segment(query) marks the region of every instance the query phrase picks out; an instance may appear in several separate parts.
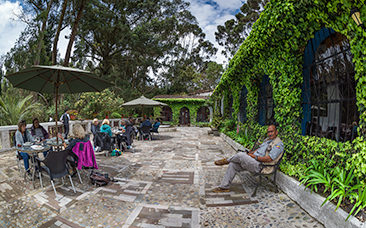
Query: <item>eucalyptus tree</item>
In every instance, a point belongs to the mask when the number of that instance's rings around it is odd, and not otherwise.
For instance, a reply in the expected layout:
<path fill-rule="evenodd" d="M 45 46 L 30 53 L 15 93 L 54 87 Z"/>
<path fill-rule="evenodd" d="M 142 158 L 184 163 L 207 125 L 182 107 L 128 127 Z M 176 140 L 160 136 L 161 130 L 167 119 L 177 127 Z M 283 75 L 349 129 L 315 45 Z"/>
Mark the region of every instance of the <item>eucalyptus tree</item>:
<path fill-rule="evenodd" d="M 242 43 L 249 34 L 254 23 L 258 19 L 260 14 L 263 10 L 265 6 L 270 0 L 248 0 L 240 7 L 240 12 L 236 14 L 234 19 L 227 20 L 223 25 L 219 25 L 215 34 L 215 38 L 219 45 L 224 47 L 221 53 L 230 59 L 236 52 Z"/>
<path fill-rule="evenodd" d="M 34 64 L 50 65 L 57 64 L 70 65 L 95 71 L 99 76 L 111 81 L 118 85 L 114 88 L 124 97 L 135 96 L 142 93 L 148 93 L 159 87 L 169 87 L 178 92 L 191 84 L 192 78 L 187 72 L 201 72 L 212 55 L 217 52 L 211 43 L 207 41 L 195 18 L 188 10 L 189 4 L 183 0 L 41 0 L 26 0 L 23 7 L 25 12 L 21 18 L 27 25 L 15 45 L 3 58 L 7 73 L 21 70 Z M 64 59 L 60 58 L 58 51 L 58 44 L 61 32 L 66 28 L 70 29 L 69 41 Z M 74 54 L 71 53 L 74 44 Z"/>
<path fill-rule="evenodd" d="M 64 29 L 65 23 L 67 27 L 67 25 L 64 20 L 67 9 L 69 4 L 69 0 L 63 0 L 62 6 L 58 20 L 57 28 L 55 34 L 54 41 L 53 39 L 52 56 L 52 65 L 56 65 L 57 63 L 58 45 L 59 38 L 61 31 Z"/>
<path fill-rule="evenodd" d="M 86 0 L 74 0 L 72 5 L 74 6 L 75 17 L 70 24 L 71 28 L 71 32 L 65 55 L 64 62 L 63 66 L 68 66 L 70 60 L 72 48 L 78 31 L 79 24 L 83 15 L 85 6 L 86 6 L 88 1 Z M 62 23 L 61 20 L 60 23 Z"/>
<path fill-rule="evenodd" d="M 101 76 L 113 81 L 118 86 L 122 86 L 124 90 L 132 88 L 140 94 L 150 88 L 154 88 L 156 80 L 167 77 L 167 74 L 160 73 L 169 71 L 174 74 L 172 69 L 182 65 L 186 66 L 190 64 L 196 68 L 215 52 L 212 44 L 204 40 L 204 35 L 196 20 L 188 10 L 189 4 L 181 0 L 138 0 L 134 1 L 120 0 L 94 0 L 87 7 L 81 22 L 76 44 L 74 63 L 92 68 L 96 65 L 95 69 Z"/>

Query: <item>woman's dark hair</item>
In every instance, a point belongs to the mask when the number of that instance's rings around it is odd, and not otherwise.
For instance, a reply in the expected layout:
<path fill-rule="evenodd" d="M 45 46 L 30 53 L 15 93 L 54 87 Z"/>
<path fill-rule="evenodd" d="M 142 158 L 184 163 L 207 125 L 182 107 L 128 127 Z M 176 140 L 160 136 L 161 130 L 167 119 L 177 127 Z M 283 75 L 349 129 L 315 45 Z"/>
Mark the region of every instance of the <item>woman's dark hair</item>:
<path fill-rule="evenodd" d="M 34 118 L 32 122 L 33 126 L 34 124 L 34 122 L 37 121 L 39 122 L 38 118 Z"/>
<path fill-rule="evenodd" d="M 24 120 L 20 120 L 18 123 L 18 130 L 20 131 L 22 126 L 26 126 L 26 121 Z"/>

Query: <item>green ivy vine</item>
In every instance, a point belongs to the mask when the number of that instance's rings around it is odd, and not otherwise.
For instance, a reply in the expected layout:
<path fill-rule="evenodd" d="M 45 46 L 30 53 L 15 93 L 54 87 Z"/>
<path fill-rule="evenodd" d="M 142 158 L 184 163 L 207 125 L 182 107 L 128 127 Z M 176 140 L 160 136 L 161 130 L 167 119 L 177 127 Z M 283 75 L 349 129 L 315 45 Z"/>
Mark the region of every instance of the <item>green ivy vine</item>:
<path fill-rule="evenodd" d="M 195 98 L 155 98 L 152 100 L 160 101 L 169 105 L 169 106 L 172 110 L 172 122 L 175 124 L 179 124 L 180 110 L 184 107 L 188 108 L 189 110 L 190 118 L 190 122 L 192 125 L 196 125 L 197 111 L 198 113 L 199 108 L 209 105 L 209 101 L 205 99 Z M 161 109 L 161 107 L 154 108 L 154 115 L 156 116 L 160 116 Z"/>
<path fill-rule="evenodd" d="M 364 0 L 275 0 L 271 0 L 266 6 L 260 17 L 253 26 L 250 34 L 241 46 L 236 54 L 231 60 L 211 98 L 213 101 L 217 101 L 231 93 L 234 99 L 233 104 L 233 118 L 239 114 L 240 92 L 244 85 L 247 89 L 247 121 L 243 123 L 238 123 L 240 130 L 239 134 L 230 132 L 231 136 L 244 145 L 250 147 L 264 131 L 265 127 L 259 125 L 257 120 L 258 108 L 258 97 L 260 81 L 263 75 L 268 75 L 273 89 L 273 98 L 275 105 L 275 120 L 279 125 L 280 135 L 285 144 L 286 155 L 280 168 L 286 173 L 293 176 L 298 176 L 300 172 L 304 170 L 308 161 L 312 159 L 322 159 L 327 158 L 327 166 L 334 167 L 336 163 L 349 171 L 351 164 L 355 165 L 355 173 L 359 178 L 364 178 L 366 174 L 366 74 L 366 31 L 356 25 L 349 13 L 353 7 L 359 7 L 362 19 L 366 22 L 366 8 Z M 302 118 L 301 97 L 301 86 L 303 82 L 303 55 L 307 42 L 323 27 L 330 28 L 346 36 L 350 42 L 355 70 L 357 106 L 360 114 L 359 131 L 359 137 L 352 142 L 340 143 L 324 138 L 302 136 L 300 123 Z"/>

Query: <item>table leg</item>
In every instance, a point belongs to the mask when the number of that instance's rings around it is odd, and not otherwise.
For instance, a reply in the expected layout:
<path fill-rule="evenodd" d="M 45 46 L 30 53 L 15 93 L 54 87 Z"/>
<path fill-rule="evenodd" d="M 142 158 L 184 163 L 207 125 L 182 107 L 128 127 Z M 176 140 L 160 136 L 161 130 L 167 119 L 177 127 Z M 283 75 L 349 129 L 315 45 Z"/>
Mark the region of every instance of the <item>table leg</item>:
<path fill-rule="evenodd" d="M 36 163 L 36 159 L 34 155 L 30 157 L 32 157 L 32 164 L 33 168 L 32 175 L 32 183 L 34 190 L 35 188 L 35 176 L 37 164 Z"/>

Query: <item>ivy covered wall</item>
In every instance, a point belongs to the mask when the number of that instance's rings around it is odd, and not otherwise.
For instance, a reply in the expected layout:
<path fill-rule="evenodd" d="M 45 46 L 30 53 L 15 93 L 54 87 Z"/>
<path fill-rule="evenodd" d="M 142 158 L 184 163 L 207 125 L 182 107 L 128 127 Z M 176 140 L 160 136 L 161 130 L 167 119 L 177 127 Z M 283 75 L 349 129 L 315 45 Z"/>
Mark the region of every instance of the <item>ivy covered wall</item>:
<path fill-rule="evenodd" d="M 210 99 L 219 100 L 230 90 L 234 97 L 233 105 L 234 111 L 233 116 L 237 116 L 239 112 L 240 98 L 240 91 L 244 84 L 248 90 L 247 97 L 247 121 L 240 126 L 248 139 L 241 142 L 250 148 L 259 136 L 263 134 L 266 128 L 259 125 L 257 121 L 259 84 L 263 75 L 268 75 L 273 89 L 273 98 L 275 105 L 275 120 L 279 125 L 280 135 L 285 144 L 286 155 L 281 167 L 284 172 L 291 175 L 297 176 L 300 171 L 304 169 L 308 160 L 314 158 L 325 161 L 329 167 L 336 164 L 348 169 L 354 164 L 357 176 L 365 178 L 366 172 L 366 142 L 364 138 L 366 134 L 366 66 L 365 62 L 366 56 L 366 33 L 362 28 L 357 26 L 350 16 L 350 12 L 353 7 L 359 7 L 362 19 L 366 22 L 366 7 L 363 0 L 315 0 L 271 0 L 266 6 L 260 17 L 254 25 L 251 32 L 229 64 L 228 68 L 223 75 L 219 84 Z M 301 135 L 302 107 L 301 88 L 303 81 L 303 60 L 304 50 L 309 40 L 323 27 L 330 28 L 346 36 L 350 42 L 356 74 L 356 82 L 357 104 L 360 115 L 359 130 L 359 137 L 352 142 L 341 143 L 328 139 Z"/>
<path fill-rule="evenodd" d="M 153 100 L 155 100 L 160 101 L 169 105 L 169 106 L 172 110 L 172 117 L 173 121 L 171 121 L 175 124 L 179 124 L 180 110 L 185 107 L 188 108 L 190 117 L 190 122 L 193 126 L 194 125 L 196 124 L 197 112 L 198 111 L 200 107 L 205 106 L 205 105 L 207 101 L 206 99 L 192 98 L 153 98 Z M 161 109 L 161 108 L 157 107 L 159 108 L 154 108 L 154 114 L 160 115 Z"/>

